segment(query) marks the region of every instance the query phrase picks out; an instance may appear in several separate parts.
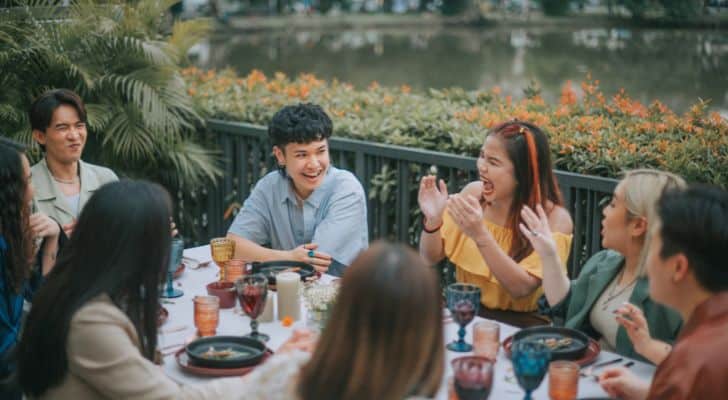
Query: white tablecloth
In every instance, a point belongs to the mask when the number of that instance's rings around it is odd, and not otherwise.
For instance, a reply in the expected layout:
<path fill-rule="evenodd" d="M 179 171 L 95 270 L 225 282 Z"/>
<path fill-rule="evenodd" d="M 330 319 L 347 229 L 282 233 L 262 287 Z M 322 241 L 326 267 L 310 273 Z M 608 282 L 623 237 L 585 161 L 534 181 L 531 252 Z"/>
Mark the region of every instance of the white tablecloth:
<path fill-rule="evenodd" d="M 162 302 L 169 312 L 169 319 L 161 328 L 159 339 L 159 347 L 166 351 L 170 351 L 168 346 L 181 344 L 194 338 L 195 333 L 192 298 L 197 295 L 207 295 L 205 285 L 217 279 L 218 267 L 213 262 L 209 266 L 195 270 L 188 268 L 176 283 L 185 292 L 183 297 Z M 514 378 L 510 362 L 501 351 L 498 356 L 491 399 L 522 399 L 524 394 Z M 217 335 L 244 335 L 250 331 L 250 318 L 231 309 L 220 310 L 220 321 L 217 331 Z M 259 331 L 269 334 L 271 338 L 267 345 L 275 351 L 289 336 L 293 329 L 305 326 L 305 317 L 302 312 L 302 320 L 296 322 L 290 327 L 285 327 L 278 321 L 259 324 Z M 214 378 L 202 377 L 186 373 L 179 368 L 173 354 L 167 354 L 164 359 L 164 369 L 168 376 L 182 384 L 193 384 L 202 383 Z M 592 378 L 581 378 L 579 385 L 579 397 L 606 397 L 605 393 Z M 185 250 L 184 255 L 201 261 L 210 260 L 209 245 Z M 630 368 L 635 374 L 644 379 L 652 378 L 654 367 L 638 361 Z M 448 322 L 445 326 L 445 341 L 449 342 L 457 338 L 458 325 Z M 548 399 L 548 375 L 533 395 L 534 399 Z M 452 375 L 450 361 L 457 357 L 469 354 L 446 351 L 447 366 L 444 382 Z M 501 339 L 516 332 L 518 328 L 501 323 Z M 603 351 L 596 360 L 596 363 L 620 357 L 615 354 Z M 447 385 L 443 383 L 437 399 L 447 399 Z M 472 344 L 471 327 L 479 318 L 467 326 L 466 341 Z M 322 279 L 329 280 L 333 278 L 326 275 Z M 625 356 L 623 363 L 629 360 Z"/>

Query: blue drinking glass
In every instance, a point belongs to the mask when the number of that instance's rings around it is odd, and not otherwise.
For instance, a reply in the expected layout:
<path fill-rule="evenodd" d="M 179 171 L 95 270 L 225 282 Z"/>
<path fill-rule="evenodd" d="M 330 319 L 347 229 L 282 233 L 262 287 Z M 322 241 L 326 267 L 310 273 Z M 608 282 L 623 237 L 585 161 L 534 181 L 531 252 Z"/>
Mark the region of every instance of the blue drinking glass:
<path fill-rule="evenodd" d="M 466 343 L 464 339 L 465 331 L 465 326 L 471 322 L 477 314 L 480 306 L 481 292 L 480 288 L 470 284 L 457 283 L 449 285 L 446 289 L 446 298 L 447 306 L 451 314 L 454 321 L 459 324 L 458 339 L 448 344 L 446 349 L 456 352 L 470 352 L 474 347 L 470 344 Z"/>
<path fill-rule="evenodd" d="M 172 298 L 181 297 L 184 293 L 182 290 L 173 288 L 173 275 L 182 261 L 184 246 L 184 241 L 180 238 L 173 238 L 171 244 L 171 249 L 169 259 L 169 264 L 167 270 L 167 280 L 166 289 L 162 291 L 160 297 L 165 298 Z"/>
<path fill-rule="evenodd" d="M 543 343 L 531 340 L 523 339 L 513 343 L 511 351 L 511 358 L 515 375 L 520 386 L 525 390 L 526 394 L 523 400 L 532 400 L 531 394 L 541 383 L 548 369 L 551 353 L 548 347 Z"/>

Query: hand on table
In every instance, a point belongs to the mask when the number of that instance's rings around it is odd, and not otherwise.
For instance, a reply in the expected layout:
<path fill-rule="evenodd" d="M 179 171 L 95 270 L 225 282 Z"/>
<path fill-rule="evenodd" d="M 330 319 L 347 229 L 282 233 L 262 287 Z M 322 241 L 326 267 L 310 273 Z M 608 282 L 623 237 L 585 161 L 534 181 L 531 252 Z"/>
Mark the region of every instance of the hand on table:
<path fill-rule="evenodd" d="M 418 195 L 418 202 L 420 209 L 428 224 L 428 229 L 435 229 L 442 221 L 442 216 L 447 205 L 448 195 L 447 187 L 443 180 L 439 180 L 438 185 L 436 185 L 436 176 L 426 176 L 421 179 Z"/>
<path fill-rule="evenodd" d="M 547 215 L 540 204 L 536 207 L 537 215 L 529 206 L 524 206 L 521 212 L 521 216 L 526 225 L 520 222 L 519 227 L 524 236 L 528 239 L 536 252 L 541 256 L 555 256 L 557 253 L 556 244 L 552 234 Z"/>
<path fill-rule="evenodd" d="M 310 264 L 318 271 L 322 273 L 327 272 L 328 268 L 332 261 L 332 257 L 326 253 L 315 251 L 318 247 L 318 244 L 310 243 L 299 246 L 288 252 L 291 260 L 304 262 Z"/>
<path fill-rule="evenodd" d="M 604 370 L 599 377 L 599 383 L 610 397 L 616 397 L 625 400 L 641 400 L 646 398 L 649 391 L 650 383 L 642 380 L 625 368 L 620 367 Z"/>
<path fill-rule="evenodd" d="M 277 354 L 288 353 L 297 350 L 305 352 L 312 353 L 315 347 L 317 340 L 317 335 L 312 331 L 303 329 L 303 330 L 295 329 L 290 338 L 283 343 L 277 351 Z"/>
<path fill-rule="evenodd" d="M 30 227 L 33 236 L 36 237 L 46 238 L 51 237 L 57 237 L 60 233 L 60 228 L 58 224 L 52 219 L 46 215 L 42 213 L 36 213 L 31 215 L 29 219 Z"/>

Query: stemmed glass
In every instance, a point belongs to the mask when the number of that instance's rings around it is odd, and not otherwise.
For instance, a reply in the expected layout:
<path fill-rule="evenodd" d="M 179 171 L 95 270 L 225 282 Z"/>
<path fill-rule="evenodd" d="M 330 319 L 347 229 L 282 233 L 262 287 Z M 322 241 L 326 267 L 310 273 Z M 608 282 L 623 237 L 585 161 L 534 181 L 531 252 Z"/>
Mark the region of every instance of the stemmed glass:
<path fill-rule="evenodd" d="M 268 280 L 266 276 L 262 274 L 254 274 L 241 277 L 235 282 L 241 306 L 245 314 L 251 318 L 250 324 L 252 332 L 246 336 L 256 339 L 263 342 L 269 340 L 269 335 L 257 331 L 258 323 L 256 319 L 262 312 L 265 306 L 268 288 Z"/>
<path fill-rule="evenodd" d="M 171 242 L 171 249 L 169 259 L 169 264 L 167 267 L 167 278 L 166 289 L 159 296 L 163 298 L 174 298 L 182 296 L 185 293 L 179 289 L 175 289 L 173 285 L 173 275 L 182 261 L 184 249 L 184 241 L 180 238 L 173 238 Z"/>
<path fill-rule="evenodd" d="M 451 313 L 453 320 L 459 324 L 458 339 L 448 344 L 446 349 L 456 352 L 470 352 L 474 347 L 470 344 L 466 343 L 464 339 L 465 331 L 465 326 L 473 320 L 479 309 L 480 304 L 481 292 L 480 288 L 470 284 L 457 283 L 449 285 L 446 289 L 446 296 L 447 306 Z"/>
<path fill-rule="evenodd" d="M 220 269 L 220 281 L 225 281 L 225 264 L 232 259 L 234 253 L 235 245 L 234 241 L 232 239 L 221 237 L 223 238 L 215 238 L 210 241 L 211 256 Z"/>
<path fill-rule="evenodd" d="M 488 398 L 492 388 L 494 367 L 493 366 L 493 361 L 485 357 L 473 356 L 465 356 L 453 360 L 452 365 L 454 372 L 454 388 L 459 400 L 484 400 Z"/>
<path fill-rule="evenodd" d="M 547 371 L 551 354 L 549 349 L 544 343 L 525 339 L 514 342 L 512 346 L 512 354 L 511 358 L 515 375 L 519 384 L 526 392 L 524 400 L 532 400 L 531 394 L 541 383 Z"/>

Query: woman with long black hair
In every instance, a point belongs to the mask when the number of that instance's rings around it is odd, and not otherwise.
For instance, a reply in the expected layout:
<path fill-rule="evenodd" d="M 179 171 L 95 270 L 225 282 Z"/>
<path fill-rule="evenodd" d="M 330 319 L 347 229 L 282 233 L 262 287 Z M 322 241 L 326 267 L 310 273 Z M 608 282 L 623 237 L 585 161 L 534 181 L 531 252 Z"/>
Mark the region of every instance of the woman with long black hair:
<path fill-rule="evenodd" d="M 31 214 L 31 204 L 33 196 L 33 190 L 30 180 L 30 166 L 22 145 L 4 138 L 0 138 L 0 399 L 18 399 L 22 396 L 13 383 L 13 377 L 15 368 L 14 351 L 21 327 L 24 300 L 31 301 L 33 294 L 43 281 L 43 275 L 47 274 L 54 265 L 59 244 L 60 226 L 44 214 Z"/>
<path fill-rule="evenodd" d="M 149 399 L 222 398 L 240 395 L 244 389 L 241 379 L 216 380 L 205 386 L 180 386 L 166 376 L 153 361 L 157 340 L 158 288 L 163 279 L 170 254 L 170 225 L 171 201 L 165 190 L 156 184 L 136 181 L 122 181 L 108 184 L 96 191 L 82 211 L 73 234 L 46 284 L 36 297 L 18 350 L 20 383 L 25 393 L 33 398 L 96 399 L 100 398 Z"/>

